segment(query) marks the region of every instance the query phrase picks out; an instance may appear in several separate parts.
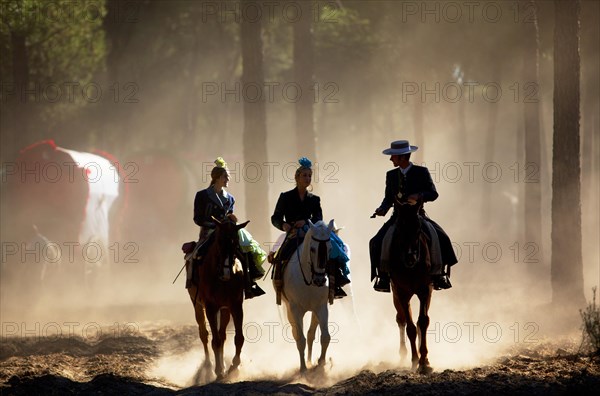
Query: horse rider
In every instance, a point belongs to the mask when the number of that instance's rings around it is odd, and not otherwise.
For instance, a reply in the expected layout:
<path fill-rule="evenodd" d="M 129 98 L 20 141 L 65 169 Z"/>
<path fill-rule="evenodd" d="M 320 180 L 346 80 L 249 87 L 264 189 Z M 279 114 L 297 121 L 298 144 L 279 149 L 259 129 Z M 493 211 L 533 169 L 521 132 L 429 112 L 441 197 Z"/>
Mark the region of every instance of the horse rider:
<path fill-rule="evenodd" d="M 225 190 L 230 179 L 230 175 L 225 161 L 219 156 L 215 162 L 216 166 L 211 170 L 211 181 L 209 187 L 196 193 L 194 204 L 194 215 L 193 220 L 200 228 L 200 234 L 197 249 L 196 247 L 195 257 L 203 257 L 206 253 L 212 241 L 210 237 L 216 228 L 216 224 L 213 217 L 219 221 L 228 221 L 237 222 L 237 218 L 233 212 L 235 200 L 233 196 Z M 246 275 L 244 284 L 245 298 L 249 299 L 266 293 L 256 284 L 256 280 L 264 275 L 264 271 L 259 265 L 251 256 L 238 251 L 236 255 L 244 267 L 244 271 Z M 187 275 L 186 288 L 191 287 L 192 273 L 191 264 L 187 269 Z"/>
<path fill-rule="evenodd" d="M 283 243 L 273 258 L 273 262 L 275 266 L 273 278 L 278 294 L 281 290 L 283 268 L 303 240 L 305 234 L 309 227 L 308 220 L 314 223 L 323 219 L 320 197 L 309 192 L 307 188 L 311 185 L 312 177 L 312 162 L 305 157 L 298 160 L 300 166 L 296 169 L 295 176 L 296 187 L 289 191 L 281 193 L 277 202 L 271 221 L 274 226 L 287 234 Z M 335 298 L 341 298 L 347 294 L 340 287 L 350 282 L 347 278 L 336 281 L 343 272 L 334 270 L 336 278 Z"/>
<path fill-rule="evenodd" d="M 397 198 L 401 199 L 409 205 L 414 205 L 437 200 L 438 194 L 429 172 L 426 167 L 416 165 L 410 162 L 411 153 L 418 150 L 418 146 L 411 146 L 407 140 L 399 140 L 391 143 L 391 147 L 384 150 L 383 154 L 391 156 L 390 160 L 397 169 L 389 170 L 386 175 L 386 183 L 385 196 L 381 204 L 375 211 L 374 216 L 385 216 L 389 209 L 394 206 L 393 216 L 384 224 L 376 235 L 370 240 L 371 280 L 377 278 L 373 289 L 382 292 L 390 292 L 390 281 L 389 274 L 382 270 L 380 263 L 382 252 L 382 244 L 387 232 L 396 221 L 399 214 L 399 210 Z M 453 250 L 450 239 L 440 226 L 425 215 L 423 210 L 422 219 L 430 224 L 423 227 L 430 240 L 437 237 L 439 244 L 438 260 L 432 254 L 431 267 L 431 273 L 434 289 L 439 290 L 451 288 L 450 282 L 443 270 L 444 265 L 450 266 L 458 262 Z"/>

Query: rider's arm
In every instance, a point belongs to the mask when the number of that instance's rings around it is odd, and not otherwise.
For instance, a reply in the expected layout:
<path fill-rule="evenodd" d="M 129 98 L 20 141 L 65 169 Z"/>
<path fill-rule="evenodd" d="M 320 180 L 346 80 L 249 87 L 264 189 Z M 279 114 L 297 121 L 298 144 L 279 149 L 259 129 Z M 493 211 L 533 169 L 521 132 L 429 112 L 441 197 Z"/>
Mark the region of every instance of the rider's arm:
<path fill-rule="evenodd" d="M 211 218 L 210 207 L 208 196 L 204 191 L 198 191 L 195 197 L 194 204 L 194 221 L 198 226 L 205 227 L 213 228 L 215 225 Z"/>
<path fill-rule="evenodd" d="M 284 197 L 283 193 L 281 193 L 276 205 L 275 210 L 272 216 L 271 217 L 271 221 L 273 225 L 274 226 L 280 230 L 285 231 L 283 227 L 284 221 L 285 206 L 284 201 Z"/>
<path fill-rule="evenodd" d="M 423 183 L 423 187 L 421 189 L 420 193 L 424 202 L 428 202 L 433 201 L 437 199 L 439 195 L 434 184 L 431 176 L 427 168 L 424 168 L 424 172 L 422 176 Z"/>
<path fill-rule="evenodd" d="M 322 207 L 321 209 L 320 197 L 312 195 L 314 196 L 312 198 L 314 201 L 311 208 L 311 216 L 310 220 L 314 223 L 323 220 Z"/>
<path fill-rule="evenodd" d="M 394 201 L 394 197 L 396 193 L 393 181 L 394 173 L 395 172 L 391 171 L 386 174 L 386 182 L 385 195 L 383 201 L 379 207 L 376 211 L 383 217 L 393 205 Z"/>

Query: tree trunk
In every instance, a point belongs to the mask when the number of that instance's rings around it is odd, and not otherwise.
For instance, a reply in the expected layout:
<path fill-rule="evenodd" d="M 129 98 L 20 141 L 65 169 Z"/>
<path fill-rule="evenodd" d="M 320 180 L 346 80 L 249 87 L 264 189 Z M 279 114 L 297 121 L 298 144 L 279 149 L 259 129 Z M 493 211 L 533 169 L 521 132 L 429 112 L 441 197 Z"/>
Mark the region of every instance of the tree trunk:
<path fill-rule="evenodd" d="M 487 134 L 485 146 L 485 164 L 492 164 L 494 161 L 496 146 L 495 139 L 497 127 L 500 101 L 493 103 L 487 103 L 488 111 L 488 117 Z M 494 221 L 491 215 L 495 212 L 493 210 L 495 197 L 493 193 L 494 184 L 486 181 L 483 186 L 482 211 L 482 220 L 488 222 L 483 224 L 487 230 L 491 228 Z M 492 81 L 500 81 L 501 75 L 497 63 L 492 72 L 493 77 Z"/>
<path fill-rule="evenodd" d="M 244 170 L 246 209 L 246 215 L 249 220 L 253 220 L 252 232 L 258 242 L 268 242 L 269 231 L 264 220 L 269 218 L 268 201 L 269 192 L 266 172 L 262 164 L 267 161 L 266 128 L 266 109 L 264 95 L 256 96 L 253 87 L 247 90 L 243 89 L 243 108 L 244 119 L 243 140 L 243 151 L 245 163 Z M 241 41 L 243 70 L 242 75 L 242 83 L 243 87 L 251 86 L 264 87 L 263 63 L 263 55 L 260 20 L 251 22 L 245 19 L 241 22 Z M 258 168 L 263 174 L 250 174 Z"/>
<path fill-rule="evenodd" d="M 525 244 L 534 243 L 538 250 L 538 263 L 528 263 L 529 268 L 533 274 L 539 275 L 539 270 L 544 264 L 541 246 L 542 239 L 541 200 L 541 170 L 540 110 L 539 95 L 532 98 L 524 97 L 525 151 L 525 164 L 519 164 L 519 169 L 525 172 L 523 176 L 525 192 L 525 202 L 524 206 L 525 220 Z M 532 89 L 539 87 L 539 39 L 537 17 L 534 0 L 529 0 L 526 5 L 533 10 L 533 23 L 526 23 L 523 38 L 524 61 L 523 68 L 524 84 L 523 89 L 526 94 Z"/>
<path fill-rule="evenodd" d="M 32 105 L 28 103 L 30 96 L 28 93 L 30 89 L 29 84 L 29 65 L 25 34 L 13 31 L 11 33 L 12 59 L 12 69 L 14 88 L 14 96 L 11 97 L 11 115 L 7 118 L 13 120 L 9 125 L 9 130 L 13 130 L 12 136 L 14 136 L 13 151 L 15 154 L 26 146 L 32 143 L 36 140 L 32 133 L 32 117 L 34 114 L 31 110 Z M 34 98 L 38 94 L 36 90 L 31 89 Z"/>
<path fill-rule="evenodd" d="M 312 26 L 312 19 L 313 1 L 302 1 L 297 4 L 302 11 L 302 15 L 297 22 L 293 23 L 293 53 L 295 82 L 302 88 L 301 96 L 295 105 L 295 126 L 298 156 L 306 156 L 314 162 L 317 161 L 316 154 L 313 106 L 314 98 L 314 89 L 321 89 L 321 87 L 313 87 L 314 57 L 314 50 Z M 289 96 L 292 90 L 288 91 Z"/>
<path fill-rule="evenodd" d="M 553 297 L 553 304 L 575 308 L 584 307 L 582 250 L 580 182 L 580 142 L 579 123 L 580 87 L 579 20 L 580 4 L 578 0 L 572 1 L 555 0 L 554 59 L 554 112 L 552 198 L 552 226 L 551 239 L 552 245 L 551 278 Z"/>
<path fill-rule="evenodd" d="M 420 97 L 415 101 L 413 117 L 414 132 L 415 140 L 416 145 L 419 147 L 419 154 L 421 161 L 425 161 L 425 149 L 426 147 L 424 139 L 424 126 L 423 128 L 424 120 L 424 113 L 423 109 L 424 105 Z"/>

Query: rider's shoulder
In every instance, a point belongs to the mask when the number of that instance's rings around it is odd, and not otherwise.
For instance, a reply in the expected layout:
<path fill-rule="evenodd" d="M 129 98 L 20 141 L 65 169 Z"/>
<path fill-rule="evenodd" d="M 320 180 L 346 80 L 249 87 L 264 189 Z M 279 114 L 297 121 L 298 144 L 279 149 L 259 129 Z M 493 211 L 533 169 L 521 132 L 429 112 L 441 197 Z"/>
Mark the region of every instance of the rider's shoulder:
<path fill-rule="evenodd" d="M 320 201 L 320 197 L 310 192 L 307 192 L 307 197 L 308 199 L 316 201 Z"/>
<path fill-rule="evenodd" d="M 400 168 L 395 168 L 386 172 L 386 178 L 393 177 L 391 176 L 396 176 L 397 178 L 397 174 L 400 172 Z"/>
<path fill-rule="evenodd" d="M 199 196 L 208 196 L 213 189 L 212 188 L 212 186 L 211 186 L 204 189 L 197 191 L 196 195 Z"/>
<path fill-rule="evenodd" d="M 295 193 L 297 194 L 295 187 L 294 189 L 287 191 L 281 193 L 280 196 L 283 197 L 290 197 L 294 195 Z"/>
<path fill-rule="evenodd" d="M 411 168 L 419 172 L 429 172 L 427 167 L 419 165 L 413 164 Z"/>

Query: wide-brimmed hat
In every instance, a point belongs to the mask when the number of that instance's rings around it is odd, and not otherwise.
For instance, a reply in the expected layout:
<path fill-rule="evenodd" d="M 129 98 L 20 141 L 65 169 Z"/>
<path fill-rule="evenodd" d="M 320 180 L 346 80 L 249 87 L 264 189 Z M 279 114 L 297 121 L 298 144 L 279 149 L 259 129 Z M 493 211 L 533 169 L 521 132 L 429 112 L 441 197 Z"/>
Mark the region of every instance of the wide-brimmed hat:
<path fill-rule="evenodd" d="M 383 154 L 388 155 L 401 155 L 410 153 L 414 152 L 418 150 L 418 146 L 411 146 L 407 140 L 399 140 L 391 143 L 391 147 L 382 151 Z"/>

